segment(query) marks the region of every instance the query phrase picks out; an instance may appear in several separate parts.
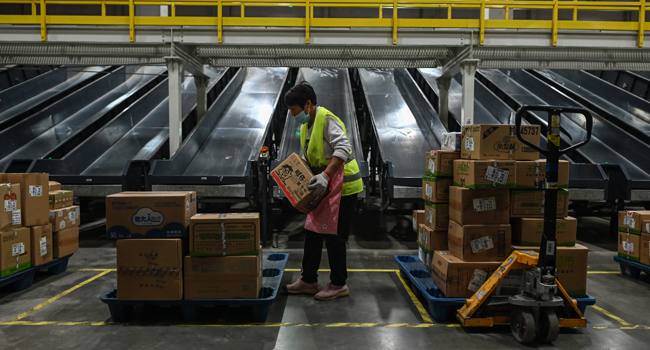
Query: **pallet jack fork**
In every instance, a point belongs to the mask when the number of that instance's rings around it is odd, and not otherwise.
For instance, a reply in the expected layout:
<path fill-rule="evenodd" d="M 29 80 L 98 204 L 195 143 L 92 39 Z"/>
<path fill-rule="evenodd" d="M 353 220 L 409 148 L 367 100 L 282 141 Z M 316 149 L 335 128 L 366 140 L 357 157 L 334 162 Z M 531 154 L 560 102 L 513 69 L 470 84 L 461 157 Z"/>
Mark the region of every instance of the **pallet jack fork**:
<path fill-rule="evenodd" d="M 557 339 L 560 327 L 586 327 L 586 321 L 575 302 L 571 299 L 556 278 L 556 221 L 559 157 L 567 152 L 583 146 L 590 140 L 593 120 L 588 110 L 572 107 L 540 106 L 522 106 L 517 112 L 515 118 L 516 135 L 520 142 L 538 151 L 546 157 L 546 184 L 544 202 L 544 228 L 539 254 L 532 251 L 514 251 L 484 284 L 476 292 L 457 313 L 457 317 L 463 327 L 490 327 L 496 324 L 509 324 L 514 337 L 519 343 L 529 343 L 537 339 L 546 342 L 552 342 Z M 547 149 L 544 150 L 521 137 L 521 122 L 523 115 L 533 111 L 548 113 L 547 134 Z M 560 150 L 560 132 L 567 132 L 561 128 L 562 113 L 582 114 L 585 118 L 586 138 L 566 148 Z M 496 296 L 495 292 L 500 282 L 513 270 L 522 270 L 523 281 L 519 294 L 510 296 Z"/>

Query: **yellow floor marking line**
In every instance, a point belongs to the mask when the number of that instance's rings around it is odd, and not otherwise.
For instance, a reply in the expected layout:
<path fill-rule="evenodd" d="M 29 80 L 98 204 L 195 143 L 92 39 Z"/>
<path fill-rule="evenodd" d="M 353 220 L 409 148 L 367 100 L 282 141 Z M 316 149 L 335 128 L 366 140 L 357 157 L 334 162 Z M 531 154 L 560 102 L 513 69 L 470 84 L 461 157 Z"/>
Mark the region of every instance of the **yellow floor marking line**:
<path fill-rule="evenodd" d="M 112 271 L 108 270 L 100 273 L 91 278 L 88 279 L 61 293 L 50 299 L 19 315 L 10 320 L 12 321 L 16 321 L 20 320 L 29 315 L 37 311 L 55 301 L 68 294 L 89 283 L 111 272 Z"/>
<path fill-rule="evenodd" d="M 80 269 L 72 269 L 72 271 L 88 271 L 105 272 L 105 271 L 112 272 L 117 271 L 117 269 L 111 269 L 93 268 L 82 268 Z"/>
<path fill-rule="evenodd" d="M 631 324 L 625 321 L 619 317 L 611 313 L 596 305 L 592 305 L 591 307 L 600 312 L 613 319 L 617 321 L 625 326 L 630 326 Z"/>
<path fill-rule="evenodd" d="M 397 272 L 400 270 L 394 269 L 347 269 L 348 272 Z M 302 270 L 300 269 L 285 269 L 285 272 L 299 272 Z M 318 272 L 329 272 L 332 270 L 328 269 L 319 269 Z"/>
<path fill-rule="evenodd" d="M 433 323 L 427 311 L 424 307 L 420 302 L 406 282 L 398 271 L 396 273 L 410 297 L 413 302 L 420 313 L 420 314 L 422 318 L 425 323 Z"/>
<path fill-rule="evenodd" d="M 588 274 L 619 274 L 621 273 L 620 269 L 619 271 L 587 271 Z"/>

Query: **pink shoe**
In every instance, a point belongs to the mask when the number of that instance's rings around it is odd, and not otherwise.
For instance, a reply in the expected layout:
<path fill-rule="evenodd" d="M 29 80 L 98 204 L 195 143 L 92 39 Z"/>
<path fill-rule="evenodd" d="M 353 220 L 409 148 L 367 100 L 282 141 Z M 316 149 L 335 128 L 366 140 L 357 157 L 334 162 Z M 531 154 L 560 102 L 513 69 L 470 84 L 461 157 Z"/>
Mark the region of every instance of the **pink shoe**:
<path fill-rule="evenodd" d="M 331 300 L 339 297 L 348 296 L 349 292 L 347 285 L 341 286 L 336 286 L 328 283 L 325 289 L 324 289 L 315 295 L 315 298 L 319 300 Z"/>
<path fill-rule="evenodd" d="M 300 277 L 297 281 L 290 285 L 284 286 L 284 290 L 291 294 L 315 294 L 320 292 L 320 287 L 319 289 L 318 283 L 304 283 Z"/>

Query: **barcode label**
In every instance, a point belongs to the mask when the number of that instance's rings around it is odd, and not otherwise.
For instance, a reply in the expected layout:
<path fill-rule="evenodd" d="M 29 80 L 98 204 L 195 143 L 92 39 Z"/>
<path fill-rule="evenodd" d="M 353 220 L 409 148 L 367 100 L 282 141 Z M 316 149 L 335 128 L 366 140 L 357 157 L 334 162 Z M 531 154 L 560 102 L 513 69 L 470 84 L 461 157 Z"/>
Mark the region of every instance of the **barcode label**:
<path fill-rule="evenodd" d="M 509 172 L 505 170 L 497 168 L 490 166 L 488 166 L 485 177 L 486 180 L 498 183 L 504 185 L 506 184 L 508 178 Z"/>
<path fill-rule="evenodd" d="M 43 193 L 42 186 L 29 186 L 29 195 L 32 196 L 42 196 Z"/>
<path fill-rule="evenodd" d="M 62 220 L 59 225 L 60 230 L 61 229 L 65 229 L 66 225 L 66 221 L 64 220 Z"/>
<path fill-rule="evenodd" d="M 79 215 L 78 209 L 73 211 L 69 213 L 69 218 L 70 220 L 74 220 L 78 219 Z"/>
<path fill-rule="evenodd" d="M 417 221 L 416 217 L 413 217 L 413 229 L 416 229 L 417 231 Z"/>
<path fill-rule="evenodd" d="M 554 256 L 555 254 L 555 242 L 553 241 L 549 241 L 548 243 L 547 241 L 546 251 L 546 255 L 549 256 Z"/>
<path fill-rule="evenodd" d="M 15 244 L 12 247 L 12 256 L 16 256 L 20 255 L 25 254 L 25 247 L 23 242 Z"/>
<path fill-rule="evenodd" d="M 433 159 L 429 159 L 428 166 L 429 171 L 433 173 L 434 171 L 435 173 L 435 161 L 434 163 Z"/>
<path fill-rule="evenodd" d="M 624 225 L 630 227 L 635 227 L 635 219 L 629 216 L 626 216 L 624 219 Z"/>
<path fill-rule="evenodd" d="M 456 146 L 457 148 L 457 143 L 458 134 L 456 133 L 443 133 L 442 138 L 442 149 L 445 150 L 457 151 Z"/>
<path fill-rule="evenodd" d="M 634 250 L 634 245 L 632 242 L 624 241 L 622 242 L 623 250 L 629 253 L 632 253 Z"/>
<path fill-rule="evenodd" d="M 474 208 L 475 212 L 491 210 L 495 210 L 496 208 L 495 198 L 493 197 L 489 197 L 487 198 L 478 198 L 473 200 Z"/>
<path fill-rule="evenodd" d="M 5 200 L 5 211 L 13 211 L 17 210 L 17 201 L 15 200 Z"/>
<path fill-rule="evenodd" d="M 646 232 L 650 233 L 650 223 L 646 223 Z"/>
<path fill-rule="evenodd" d="M 41 256 L 43 256 L 47 255 L 47 242 L 46 237 L 42 237 L 40 240 L 40 252 Z"/>
<path fill-rule="evenodd" d="M 472 138 L 467 137 L 465 140 L 465 148 L 468 150 L 474 150 L 474 139 Z"/>
<path fill-rule="evenodd" d="M 426 194 L 427 197 L 431 198 L 432 196 L 432 187 L 430 185 L 426 184 L 425 188 Z"/>
<path fill-rule="evenodd" d="M 426 213 L 426 219 L 428 223 L 432 224 L 433 218 L 433 213 L 429 210 L 427 210 Z"/>
<path fill-rule="evenodd" d="M 12 213 L 12 225 L 21 225 L 21 211 L 19 208 L 18 210 L 14 210 Z"/>
<path fill-rule="evenodd" d="M 467 288 L 469 290 L 475 292 L 482 286 L 485 281 L 487 277 L 487 272 L 481 270 L 475 269 L 475 270 L 469 285 Z"/>
<path fill-rule="evenodd" d="M 474 240 L 473 239 L 470 243 L 472 250 L 474 254 L 487 250 L 494 248 L 493 242 L 491 236 L 487 236 Z"/>

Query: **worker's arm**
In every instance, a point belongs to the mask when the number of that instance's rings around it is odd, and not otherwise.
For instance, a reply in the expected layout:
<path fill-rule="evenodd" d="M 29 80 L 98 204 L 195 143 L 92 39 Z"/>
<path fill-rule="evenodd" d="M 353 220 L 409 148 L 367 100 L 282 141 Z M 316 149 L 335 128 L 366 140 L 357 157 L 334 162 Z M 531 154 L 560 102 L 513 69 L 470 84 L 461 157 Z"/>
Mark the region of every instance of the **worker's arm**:
<path fill-rule="evenodd" d="M 336 174 L 345 163 L 345 161 L 335 156 L 333 156 L 330 162 L 330 163 L 325 170 L 325 173 L 331 178 Z"/>
<path fill-rule="evenodd" d="M 331 177 L 338 172 L 345 163 L 350 155 L 352 149 L 351 144 L 342 127 L 337 121 L 332 118 L 328 118 L 326 122 L 324 133 L 325 140 L 329 143 L 333 150 L 333 155 L 328 166 L 325 171 L 329 177 Z"/>

